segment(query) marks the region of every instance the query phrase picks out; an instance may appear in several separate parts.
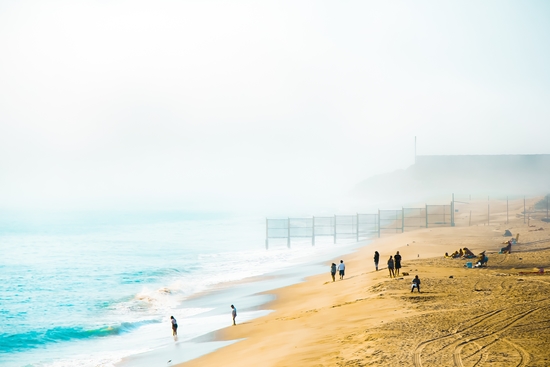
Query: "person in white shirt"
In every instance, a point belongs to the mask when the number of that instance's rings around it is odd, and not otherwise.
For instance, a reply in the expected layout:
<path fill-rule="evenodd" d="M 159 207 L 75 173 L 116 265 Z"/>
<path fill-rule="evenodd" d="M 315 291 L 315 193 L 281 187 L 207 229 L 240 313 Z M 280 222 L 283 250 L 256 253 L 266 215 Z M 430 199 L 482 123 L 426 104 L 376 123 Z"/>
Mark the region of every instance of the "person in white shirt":
<path fill-rule="evenodd" d="M 343 279 L 345 272 L 345 263 L 344 265 L 343 260 L 341 260 L 339 266 L 338 264 L 339 275 L 341 280 Z"/>

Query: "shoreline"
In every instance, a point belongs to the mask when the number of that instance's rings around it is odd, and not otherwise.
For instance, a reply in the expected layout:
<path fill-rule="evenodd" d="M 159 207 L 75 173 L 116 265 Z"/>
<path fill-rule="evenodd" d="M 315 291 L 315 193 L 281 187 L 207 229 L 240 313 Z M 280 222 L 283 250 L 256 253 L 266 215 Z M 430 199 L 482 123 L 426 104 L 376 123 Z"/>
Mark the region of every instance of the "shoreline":
<path fill-rule="evenodd" d="M 425 354 L 419 347 L 423 342 L 420 337 L 438 337 L 441 328 L 450 330 L 471 317 L 481 317 L 488 304 L 481 296 L 491 296 L 490 290 L 495 280 L 518 275 L 517 268 L 527 269 L 538 261 L 537 265 L 550 266 L 549 235 L 550 225 L 536 221 L 544 231 L 531 231 L 515 211 L 509 224 L 480 225 L 468 227 L 446 227 L 421 229 L 378 239 L 352 253 L 341 257 L 347 265 L 345 280 L 332 282 L 328 273 L 308 277 L 305 282 L 266 292 L 276 297 L 264 307 L 274 310 L 270 314 L 236 326 L 217 330 L 211 334 L 215 341 L 236 341 L 230 345 L 176 366 L 293 366 L 355 366 L 404 364 L 418 366 L 423 358 L 439 359 L 443 362 L 448 355 Z M 475 253 L 486 251 L 489 256 L 489 268 L 469 269 L 463 267 L 467 260 L 445 259 L 443 254 L 466 246 Z M 517 247 L 522 255 L 499 255 L 498 251 L 506 238 L 502 236 L 506 228 L 522 234 Z M 385 264 L 388 257 L 399 250 L 403 257 L 403 271 L 410 275 L 390 280 Z M 494 302 L 500 305 L 498 313 L 513 313 L 506 306 L 508 288 L 495 285 L 503 294 L 493 294 Z M 409 282 L 418 273 L 423 283 L 421 294 L 410 294 Z M 406 325 L 401 333 L 409 337 L 392 342 L 381 336 L 398 335 L 401 323 Z M 374 250 L 380 251 L 380 271 L 375 272 L 372 257 Z M 426 319 L 429 326 L 421 330 L 413 326 L 418 318 Z M 533 357 L 533 353 L 517 351 L 516 355 L 508 359 Z M 509 292 L 515 292 L 521 281 L 515 279 L 510 283 Z M 475 346 L 469 345 L 472 355 L 488 355 L 475 350 Z M 439 319 L 430 321 L 430 314 L 441 314 Z M 493 348 L 496 352 L 504 347 L 496 342 Z M 550 291 L 545 283 L 533 285 Z M 538 351 L 539 355 L 550 358 L 549 353 Z M 496 337 L 502 335 L 498 330 L 490 334 Z M 453 312 L 460 316 L 453 321 Z"/>
<path fill-rule="evenodd" d="M 193 337 L 188 338 L 180 333 L 178 341 L 168 337 L 161 345 L 157 345 L 149 350 L 141 353 L 126 356 L 114 364 L 116 367 L 141 366 L 146 367 L 159 364 L 172 366 L 209 354 L 224 346 L 230 345 L 237 341 L 227 340 L 219 340 L 217 336 L 219 332 L 230 325 L 230 312 L 225 310 L 233 302 L 238 308 L 240 321 L 249 322 L 273 312 L 269 305 L 274 298 L 273 291 L 303 282 L 312 274 L 318 274 L 322 272 L 327 258 L 337 252 L 342 253 L 351 253 L 364 246 L 368 246 L 371 240 L 364 240 L 359 242 L 339 243 L 339 247 L 323 246 L 320 252 L 311 257 L 297 258 L 297 266 L 291 266 L 260 275 L 233 281 L 222 282 L 209 289 L 193 295 L 184 301 L 179 308 L 204 308 L 206 304 L 211 310 L 182 319 L 178 318 L 180 331 L 200 325 L 201 320 L 209 320 L 216 319 L 219 326 Z M 227 319 L 227 323 L 219 320 Z M 302 261 L 307 258 L 307 262 Z"/>

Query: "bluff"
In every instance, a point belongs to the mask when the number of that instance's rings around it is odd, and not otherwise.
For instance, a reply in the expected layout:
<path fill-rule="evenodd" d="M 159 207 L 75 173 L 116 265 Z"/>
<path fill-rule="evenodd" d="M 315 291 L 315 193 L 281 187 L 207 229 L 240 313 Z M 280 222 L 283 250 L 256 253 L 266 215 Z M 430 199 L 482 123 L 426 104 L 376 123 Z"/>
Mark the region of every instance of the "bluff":
<path fill-rule="evenodd" d="M 359 200 L 367 200 L 371 202 L 389 202 L 402 203 L 421 200 L 425 198 L 443 196 L 450 197 L 450 193 L 477 195 L 507 196 L 520 195 L 542 195 L 550 192 L 550 155 L 463 155 L 443 156 L 417 156 L 415 164 L 405 169 L 371 177 L 359 183 L 352 191 L 352 197 Z"/>

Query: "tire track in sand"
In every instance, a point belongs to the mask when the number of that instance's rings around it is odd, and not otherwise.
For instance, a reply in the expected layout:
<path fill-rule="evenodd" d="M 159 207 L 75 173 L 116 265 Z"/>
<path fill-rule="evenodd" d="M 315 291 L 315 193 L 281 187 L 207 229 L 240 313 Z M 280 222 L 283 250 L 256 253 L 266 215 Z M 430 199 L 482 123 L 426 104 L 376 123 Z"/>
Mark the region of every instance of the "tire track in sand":
<path fill-rule="evenodd" d="M 524 349 L 512 342 L 506 339 L 500 339 L 498 335 L 507 330 L 516 323 L 540 308 L 534 308 L 501 321 L 492 322 L 496 315 L 499 315 L 502 310 L 498 310 L 492 311 L 486 314 L 486 318 L 472 325 L 464 327 L 463 329 L 451 334 L 421 342 L 415 350 L 413 358 L 414 367 L 422 367 L 422 359 L 421 357 L 422 351 L 427 345 L 445 340 L 454 337 L 459 337 L 460 339 L 440 348 L 429 356 L 439 354 L 445 349 L 453 347 L 453 362 L 456 367 L 464 367 L 461 354 L 463 348 L 467 346 L 475 345 L 477 350 L 465 358 L 471 358 L 479 353 L 480 355 L 479 359 L 475 362 L 474 366 L 480 366 L 487 357 L 486 355 L 490 347 L 498 341 L 504 341 L 517 351 L 520 357 L 520 361 L 518 367 L 526 366 L 529 360 L 529 355 Z M 461 333 L 477 334 L 480 332 L 473 329 L 481 327 L 484 330 L 493 330 L 477 337 L 462 339 Z"/>

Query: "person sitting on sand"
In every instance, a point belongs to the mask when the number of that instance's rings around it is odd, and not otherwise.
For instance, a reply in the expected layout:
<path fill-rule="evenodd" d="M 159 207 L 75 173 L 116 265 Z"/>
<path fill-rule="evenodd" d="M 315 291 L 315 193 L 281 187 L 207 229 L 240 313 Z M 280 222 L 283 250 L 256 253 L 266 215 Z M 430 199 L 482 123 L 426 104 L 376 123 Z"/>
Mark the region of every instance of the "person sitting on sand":
<path fill-rule="evenodd" d="M 510 254 L 511 252 L 512 245 L 512 241 L 510 241 L 512 240 L 508 241 L 508 245 L 506 247 L 502 248 L 501 247 L 500 253 L 505 254 Z"/>
<path fill-rule="evenodd" d="M 394 263 L 393 256 L 390 255 L 390 257 L 387 263 L 390 276 L 391 277 L 395 277 L 394 267 Z"/>
<path fill-rule="evenodd" d="M 449 256 L 452 258 L 456 258 L 460 257 L 459 251 L 458 250 L 454 252 Z"/>
<path fill-rule="evenodd" d="M 420 283 L 421 283 L 419 278 L 417 274 L 413 280 L 412 279 L 411 289 L 411 293 L 413 292 L 415 288 L 417 289 L 420 294 Z"/>
<path fill-rule="evenodd" d="M 476 256 L 472 251 L 465 247 L 464 249 L 464 253 L 463 257 L 468 258 L 475 258 Z"/>
<path fill-rule="evenodd" d="M 488 260 L 488 258 L 485 254 L 485 251 L 484 251 L 480 253 L 477 258 L 475 267 L 477 268 L 487 264 Z"/>

